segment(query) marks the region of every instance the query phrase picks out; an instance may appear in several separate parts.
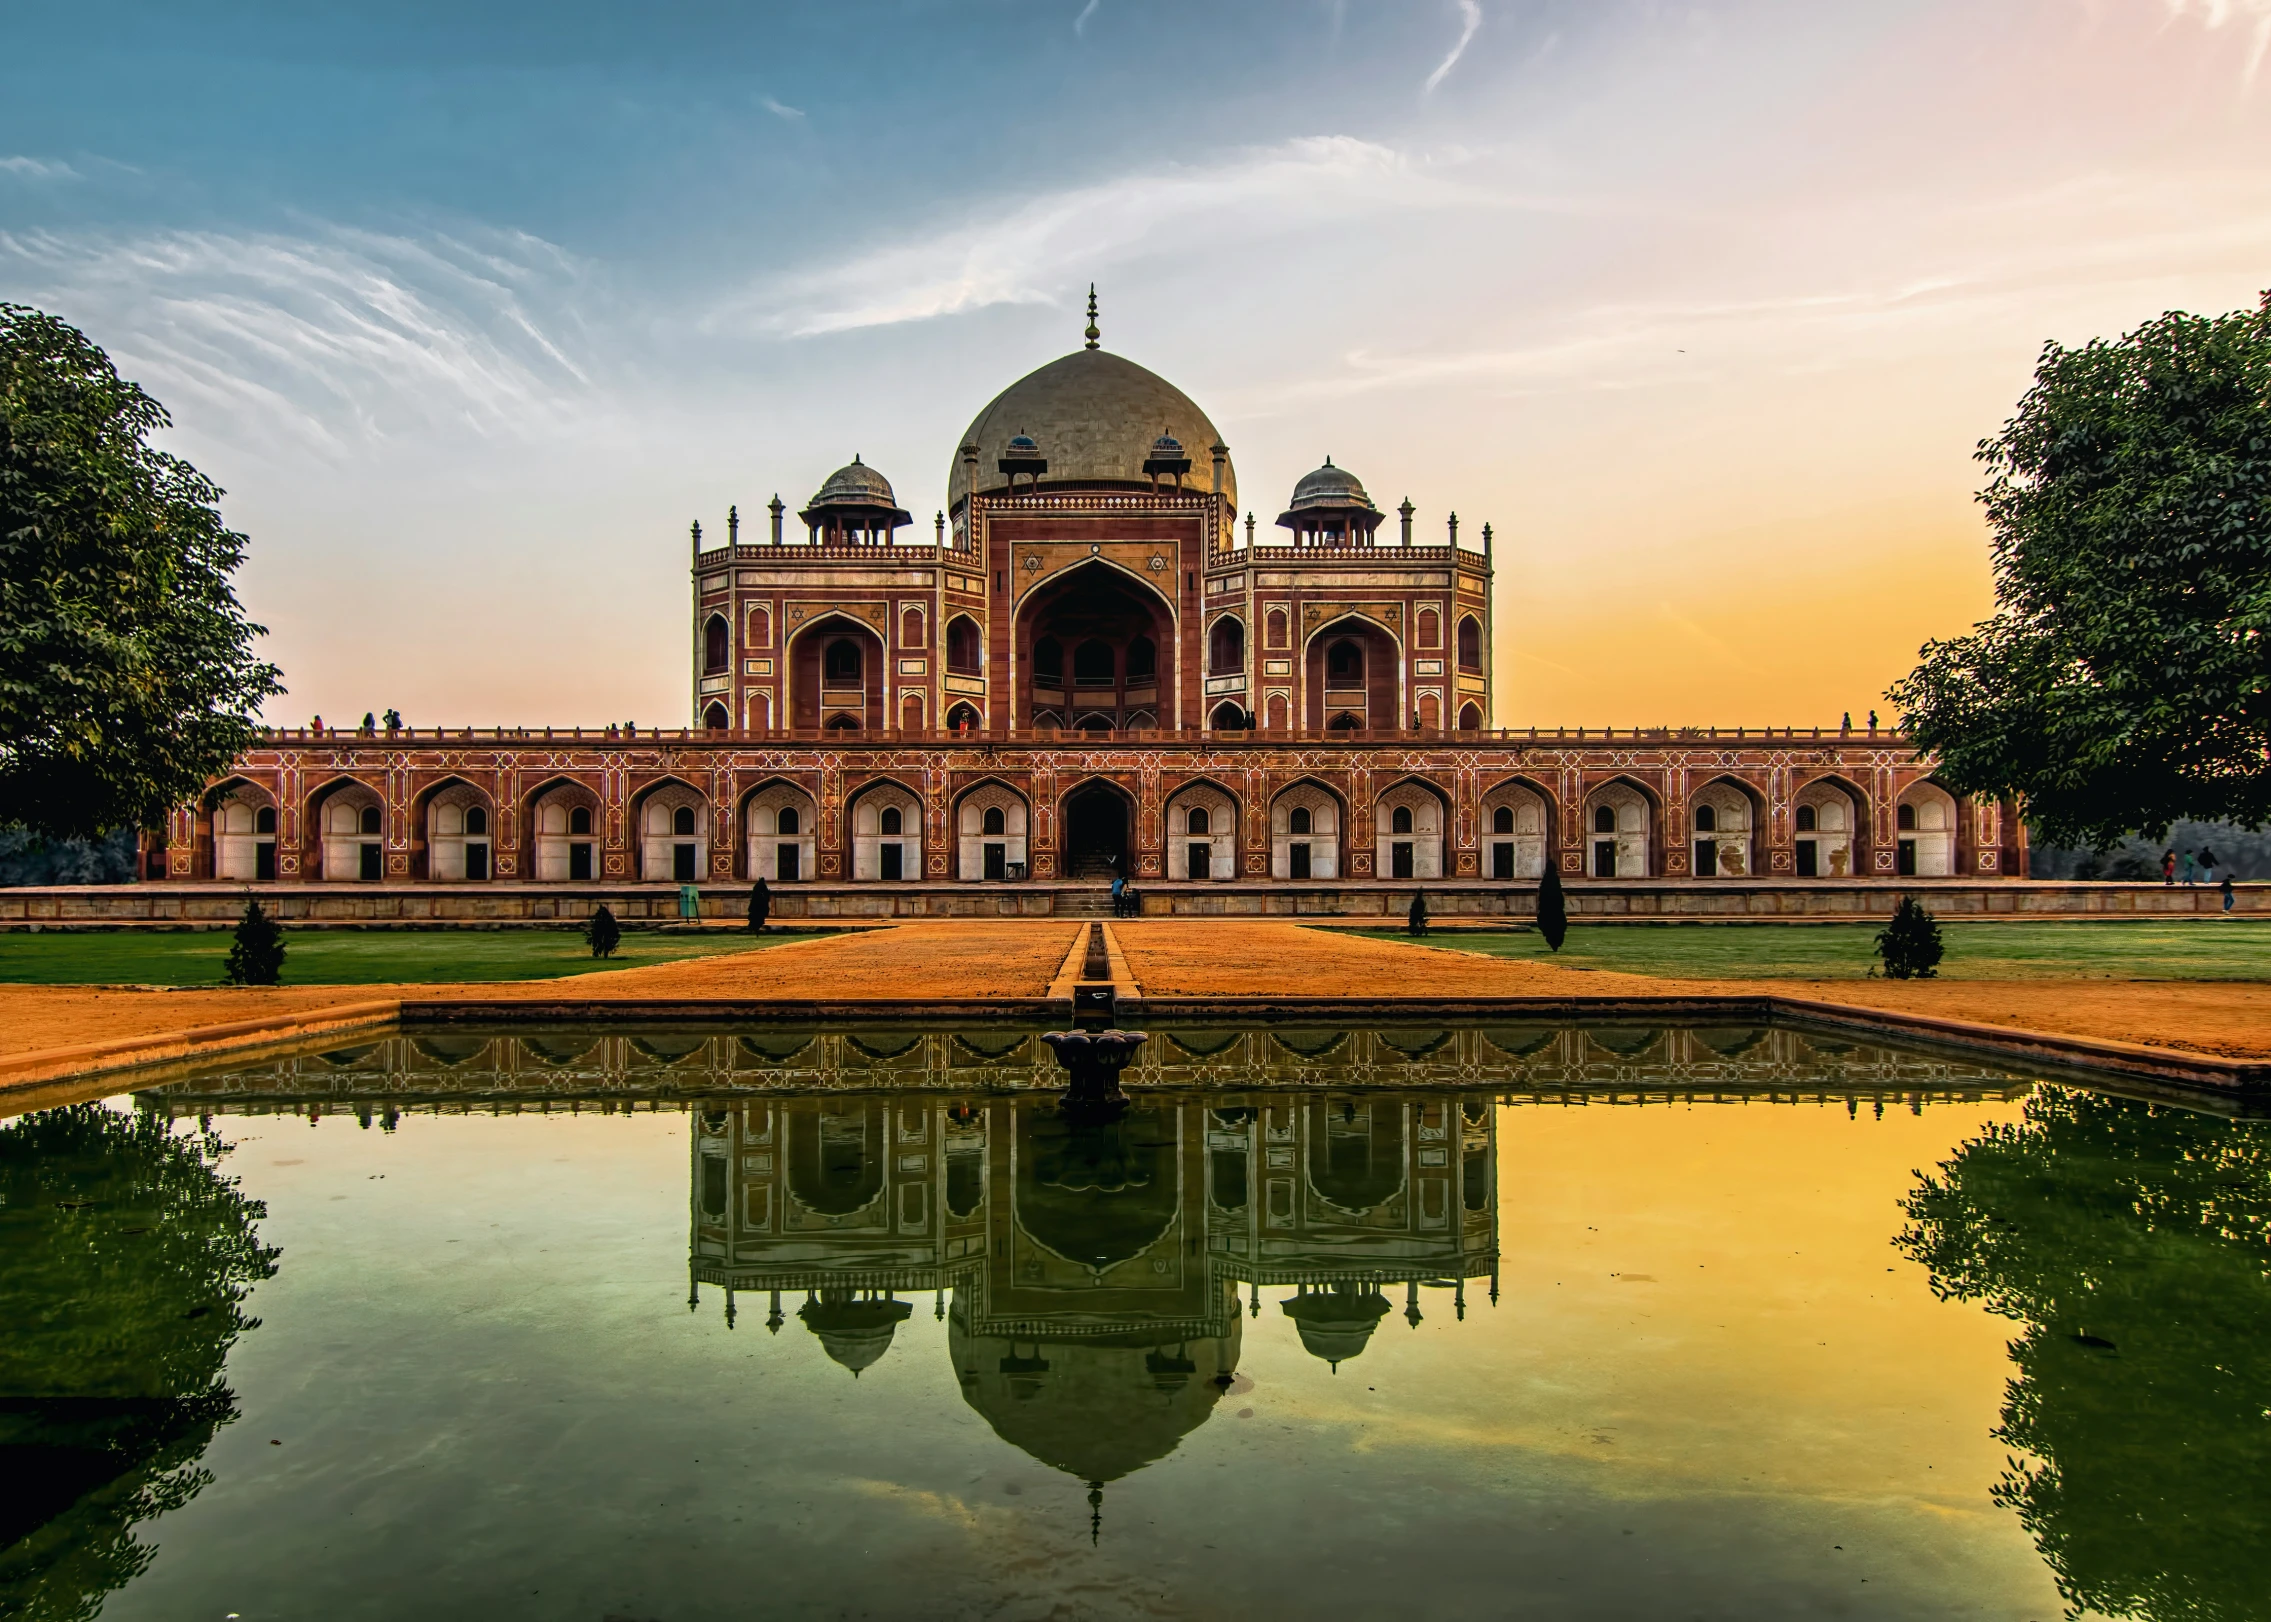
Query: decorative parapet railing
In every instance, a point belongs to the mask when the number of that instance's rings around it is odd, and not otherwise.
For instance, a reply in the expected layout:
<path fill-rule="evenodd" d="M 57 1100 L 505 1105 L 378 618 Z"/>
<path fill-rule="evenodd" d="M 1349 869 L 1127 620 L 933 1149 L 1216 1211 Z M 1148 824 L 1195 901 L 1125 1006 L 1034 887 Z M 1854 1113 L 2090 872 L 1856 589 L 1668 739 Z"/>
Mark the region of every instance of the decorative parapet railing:
<path fill-rule="evenodd" d="M 1453 729 L 1409 728 L 1208 730 L 1007 728 L 957 730 L 883 728 L 868 730 L 797 728 L 711 730 L 624 725 L 603 727 L 265 728 L 259 743 L 268 746 L 414 745 L 477 742 L 677 743 L 726 745 L 808 743 L 848 746 L 862 743 L 937 746 L 1151 744 L 1249 745 L 1267 749 L 1293 744 L 1408 744 L 1420 742 L 1466 746 L 1553 745 L 1624 746 L 1749 743 L 1791 745 L 1806 742 L 1910 748 L 1906 735 L 1896 728 L 1753 727 Z"/>

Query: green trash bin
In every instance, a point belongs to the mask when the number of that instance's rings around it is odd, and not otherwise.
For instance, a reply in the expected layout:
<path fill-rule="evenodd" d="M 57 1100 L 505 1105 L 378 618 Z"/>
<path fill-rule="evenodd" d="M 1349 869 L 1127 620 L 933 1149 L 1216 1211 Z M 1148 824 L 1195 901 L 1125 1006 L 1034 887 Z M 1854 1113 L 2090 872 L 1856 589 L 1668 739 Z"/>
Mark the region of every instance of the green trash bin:
<path fill-rule="evenodd" d="M 689 883 L 681 885 L 679 889 L 679 916 L 683 919 L 698 919 L 700 915 L 700 900 L 697 886 Z"/>

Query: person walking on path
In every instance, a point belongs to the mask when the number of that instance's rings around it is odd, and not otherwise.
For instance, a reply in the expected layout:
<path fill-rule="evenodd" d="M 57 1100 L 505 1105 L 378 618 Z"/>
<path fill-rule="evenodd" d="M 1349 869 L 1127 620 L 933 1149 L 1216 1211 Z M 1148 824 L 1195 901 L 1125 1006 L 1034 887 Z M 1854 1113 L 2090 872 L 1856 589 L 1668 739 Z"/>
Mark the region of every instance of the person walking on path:
<path fill-rule="evenodd" d="M 2221 882 L 2220 889 L 2222 911 L 2228 914 L 2234 910 L 2235 898 L 2232 878 L 2227 874 Z"/>
<path fill-rule="evenodd" d="M 1124 916 L 1124 896 L 1126 883 L 1124 875 L 1115 871 L 1110 888 L 1113 914 L 1117 917 Z"/>
<path fill-rule="evenodd" d="M 2176 857 L 2173 849 L 2165 850 L 2161 863 L 2164 885 L 2174 885 L 2176 870 Z"/>
<path fill-rule="evenodd" d="M 2186 887 L 2194 887 L 2197 881 L 2195 857 L 2193 852 L 2184 852 L 2181 858 L 2182 881 Z"/>
<path fill-rule="evenodd" d="M 747 928 L 750 933 L 760 934 L 764 931 L 769 912 L 770 898 L 769 889 L 764 879 L 759 875 L 752 887 L 747 904 Z"/>
<path fill-rule="evenodd" d="M 2217 883 L 2216 872 L 2218 861 L 2212 849 L 2204 846 L 2198 855 L 2202 871 L 2202 882 L 2213 886 Z"/>

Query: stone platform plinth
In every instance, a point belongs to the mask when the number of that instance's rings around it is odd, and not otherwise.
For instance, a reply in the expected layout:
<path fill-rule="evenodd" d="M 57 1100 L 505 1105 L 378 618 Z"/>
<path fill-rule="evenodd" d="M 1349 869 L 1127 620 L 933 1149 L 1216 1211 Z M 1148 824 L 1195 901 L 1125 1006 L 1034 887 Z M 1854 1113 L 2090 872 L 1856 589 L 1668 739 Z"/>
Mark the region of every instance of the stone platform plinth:
<path fill-rule="evenodd" d="M 286 922 L 345 927 L 557 927 L 579 923 L 604 903 L 626 924 L 662 924 L 680 919 L 680 887 L 669 884 L 459 884 L 406 881 L 362 883 L 159 882 L 108 886 L 48 886 L 0 890 L 0 929 L 71 927 L 214 928 L 233 924 L 251 894 Z M 1744 921 L 1866 919 L 1889 915 L 1902 894 L 1915 893 L 1940 917 L 2158 917 L 2217 914 L 2222 900 L 2215 889 L 2145 883 L 1938 879 L 1854 880 L 1569 880 L 1564 893 L 1571 916 L 1604 920 Z M 1150 881 L 1137 885 L 1144 916 L 1399 920 L 1419 891 L 1434 918 L 1527 918 L 1534 915 L 1536 884 L 1456 880 L 1289 883 Z M 773 886 L 772 918 L 850 923 L 928 918 L 1093 916 L 1105 910 L 1105 886 L 1093 883 L 813 883 Z M 715 921 L 742 917 L 749 892 L 738 883 L 699 886 L 701 915 Z M 2271 913 L 2271 884 L 2237 886 L 2238 913 Z"/>

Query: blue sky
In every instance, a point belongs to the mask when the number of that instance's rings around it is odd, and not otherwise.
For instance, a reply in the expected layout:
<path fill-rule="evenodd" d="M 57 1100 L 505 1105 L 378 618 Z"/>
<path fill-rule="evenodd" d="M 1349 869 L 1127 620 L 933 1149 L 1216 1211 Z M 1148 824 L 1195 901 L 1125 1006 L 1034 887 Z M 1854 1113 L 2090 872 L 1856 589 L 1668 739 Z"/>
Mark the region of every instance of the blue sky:
<path fill-rule="evenodd" d="M 963 423 L 1009 379 L 1075 344 L 1086 283 L 1102 286 L 1106 344 L 1174 378 L 1216 417 L 1264 522 L 1293 480 L 1329 453 L 1433 529 L 1450 509 L 1501 534 L 1501 719 L 1520 724 L 1827 721 L 1869 705 L 1926 636 L 1956 631 L 1987 607 L 1970 448 L 2009 411 L 2042 340 L 2118 331 L 2166 307 L 2233 308 L 2271 279 L 2271 184 L 2262 78 L 2271 0 L 2061 0 L 1864 6 L 1320 0 L 1192 5 L 1014 4 L 305 6 L 73 4 L 15 15 L 0 70 L 0 292 L 77 320 L 175 411 L 175 444 L 223 483 L 255 550 L 242 587 L 293 687 L 277 718 L 398 705 L 418 721 L 685 719 L 685 524 L 806 495 L 857 450 L 927 518 Z"/>

